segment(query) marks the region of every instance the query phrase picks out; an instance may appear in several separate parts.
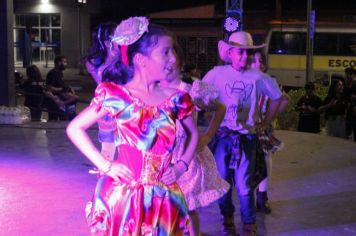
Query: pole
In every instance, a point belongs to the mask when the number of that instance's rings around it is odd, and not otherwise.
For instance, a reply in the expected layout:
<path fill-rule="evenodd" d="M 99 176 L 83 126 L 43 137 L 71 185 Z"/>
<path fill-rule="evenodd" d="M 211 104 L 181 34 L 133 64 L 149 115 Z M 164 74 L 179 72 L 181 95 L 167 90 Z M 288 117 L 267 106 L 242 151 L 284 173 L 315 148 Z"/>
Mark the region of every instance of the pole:
<path fill-rule="evenodd" d="M 238 26 L 237 31 L 242 31 L 243 29 L 243 0 L 226 0 L 225 3 L 225 10 L 226 16 L 227 18 L 231 17 L 237 19 L 239 22 Z M 224 35 L 224 39 L 227 40 L 229 36 L 232 31 L 227 32 L 225 31 Z"/>
<path fill-rule="evenodd" d="M 84 69 L 81 61 L 82 53 L 82 41 L 81 18 L 81 5 L 82 4 L 78 3 L 78 33 L 79 49 L 79 58 L 78 62 L 79 70 L 79 75 L 84 75 Z"/>
<path fill-rule="evenodd" d="M 240 6 L 239 4 L 240 12 L 239 10 L 240 16 L 240 31 L 244 30 L 243 29 L 244 24 L 243 23 L 243 0 L 240 0 Z"/>
<path fill-rule="evenodd" d="M 45 46 L 45 66 L 43 67 L 48 68 L 48 55 L 49 57 L 48 52 L 48 43 L 49 37 L 48 32 L 49 34 L 49 29 L 46 29 L 45 32 L 46 32 L 45 35 L 46 33 L 45 39 L 46 37 Z"/>
<path fill-rule="evenodd" d="M 0 83 L 0 104 L 8 106 L 16 106 L 15 86 L 14 69 L 14 52 L 13 23 L 13 9 L 14 5 L 13 0 L 7 0 L 3 1 L 0 1 L 0 43 L 0 72 L 1 76 Z"/>
<path fill-rule="evenodd" d="M 315 15 L 315 11 L 312 11 L 312 0 L 307 0 L 307 29 L 306 48 L 306 82 L 310 82 L 313 77 L 314 77 L 313 72 L 313 41 L 314 35 Z"/>

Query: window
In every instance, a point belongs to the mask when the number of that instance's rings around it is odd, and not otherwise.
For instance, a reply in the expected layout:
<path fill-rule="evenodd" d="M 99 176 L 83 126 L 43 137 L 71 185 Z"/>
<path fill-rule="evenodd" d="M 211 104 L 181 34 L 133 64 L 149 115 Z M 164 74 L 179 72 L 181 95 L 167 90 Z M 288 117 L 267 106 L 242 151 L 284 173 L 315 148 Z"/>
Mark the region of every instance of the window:
<path fill-rule="evenodd" d="M 340 55 L 349 56 L 356 56 L 356 34 L 340 34 L 340 40 L 339 44 L 340 48 L 339 49 L 339 53 Z"/>
<path fill-rule="evenodd" d="M 313 51 L 314 55 L 325 55 L 348 56 L 356 56 L 356 34 L 346 33 L 316 33 L 314 39 Z M 270 40 L 269 51 L 270 54 L 277 54 L 300 55 L 305 55 L 306 51 L 306 33 L 296 32 L 273 32 Z"/>
<path fill-rule="evenodd" d="M 271 37 L 269 49 L 269 53 L 272 54 L 279 54 L 300 55 L 305 54 L 306 48 L 306 35 L 305 33 L 293 32 L 273 32 Z"/>
<path fill-rule="evenodd" d="M 316 35 L 315 33 L 314 44 L 314 54 L 317 55 L 337 55 L 338 53 L 337 45 L 339 44 L 337 34 L 329 33 L 317 33 Z"/>
<path fill-rule="evenodd" d="M 61 26 L 60 15 L 58 14 L 51 14 L 50 16 L 51 22 L 51 26 L 56 27 L 57 27 Z"/>
<path fill-rule="evenodd" d="M 26 59 L 27 63 L 43 63 L 48 64 L 48 61 L 52 63 L 54 56 L 61 53 L 60 45 L 61 33 L 61 21 L 60 14 L 56 13 L 57 14 L 34 14 L 14 15 L 14 28 L 15 64 L 21 64 Z M 30 44 L 30 53 L 23 54 L 25 51 L 24 46 Z"/>
<path fill-rule="evenodd" d="M 42 27 L 46 27 L 44 26 L 49 27 L 50 25 L 50 15 L 48 14 L 41 14 L 40 17 L 40 24 Z"/>
<path fill-rule="evenodd" d="M 356 54 L 356 34 L 330 33 L 319 33 L 315 35 L 314 50 L 314 54 L 317 55 L 327 55 L 348 56 L 355 56 Z"/>

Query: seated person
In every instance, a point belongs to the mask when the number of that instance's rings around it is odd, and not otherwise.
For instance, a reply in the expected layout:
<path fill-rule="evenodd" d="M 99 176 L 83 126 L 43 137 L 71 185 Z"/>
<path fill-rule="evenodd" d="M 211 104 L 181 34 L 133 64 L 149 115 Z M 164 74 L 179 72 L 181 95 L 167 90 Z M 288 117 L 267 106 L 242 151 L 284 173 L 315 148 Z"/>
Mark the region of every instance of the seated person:
<path fill-rule="evenodd" d="M 67 86 L 65 87 L 64 87 L 61 93 L 57 95 L 53 94 L 50 90 L 46 90 L 45 93 L 47 97 L 51 98 L 52 101 L 56 104 L 60 111 L 62 111 L 64 116 L 66 120 L 72 120 L 76 115 L 76 105 L 78 97 L 75 93 L 75 92 L 71 87 Z"/>
<path fill-rule="evenodd" d="M 27 79 L 26 80 L 23 84 L 22 86 L 25 93 L 25 99 L 24 106 L 28 107 L 30 109 L 31 119 L 33 121 L 40 121 L 42 113 L 41 110 L 43 103 L 43 98 L 44 82 L 42 78 L 41 74 L 37 66 L 35 65 L 30 65 L 26 70 Z"/>
<path fill-rule="evenodd" d="M 75 115 L 76 103 L 78 97 L 75 93 L 73 89 L 66 85 L 63 79 L 63 72 L 66 68 L 67 62 L 66 58 L 63 56 L 57 56 L 54 60 L 55 68 L 54 68 L 48 72 L 46 80 L 47 89 L 46 94 L 50 99 L 47 100 L 48 118 L 49 121 L 54 120 L 68 120 L 72 119 Z"/>

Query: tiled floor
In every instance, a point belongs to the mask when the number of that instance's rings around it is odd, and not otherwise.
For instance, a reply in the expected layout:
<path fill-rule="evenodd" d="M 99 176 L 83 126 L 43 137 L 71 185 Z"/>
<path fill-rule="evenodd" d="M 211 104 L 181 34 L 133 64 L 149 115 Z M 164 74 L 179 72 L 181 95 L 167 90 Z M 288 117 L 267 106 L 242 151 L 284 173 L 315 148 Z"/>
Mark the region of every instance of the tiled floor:
<path fill-rule="evenodd" d="M 10 126 L 0 125 L 0 235 L 9 236 L 45 236 L 72 236 L 88 235 L 84 212 L 85 204 L 90 198 L 95 185 L 95 177 L 87 173 L 91 165 L 72 145 L 65 135 L 65 130 L 66 123 L 58 122 L 54 123 L 31 123 L 18 126 Z M 352 142 L 326 136 L 284 131 L 278 131 L 277 136 L 285 142 L 285 149 L 273 156 L 273 171 L 270 195 L 270 200 L 273 210 L 271 215 L 258 214 L 258 235 L 356 235 L 356 145 Z M 200 210 L 202 231 L 208 235 L 221 235 L 220 226 L 220 218 L 217 205 L 213 204 L 209 207 Z M 92 128 L 88 133 L 96 140 L 96 129 Z M 241 225 L 237 210 L 236 215 L 236 225 Z"/>

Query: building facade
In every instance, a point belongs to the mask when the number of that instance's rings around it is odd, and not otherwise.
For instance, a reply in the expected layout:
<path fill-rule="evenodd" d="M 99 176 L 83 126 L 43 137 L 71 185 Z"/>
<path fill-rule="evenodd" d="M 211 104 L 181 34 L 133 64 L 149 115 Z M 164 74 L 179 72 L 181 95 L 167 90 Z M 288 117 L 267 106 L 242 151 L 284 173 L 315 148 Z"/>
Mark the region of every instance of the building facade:
<path fill-rule="evenodd" d="M 83 1 L 67 0 L 14 0 L 13 25 L 14 51 L 14 60 L 15 66 L 25 67 L 32 64 L 47 66 L 53 66 L 53 60 L 56 55 L 64 55 L 68 58 L 68 67 L 77 67 L 81 57 L 85 54 L 90 42 L 90 18 L 92 14 L 100 13 L 100 0 Z"/>

